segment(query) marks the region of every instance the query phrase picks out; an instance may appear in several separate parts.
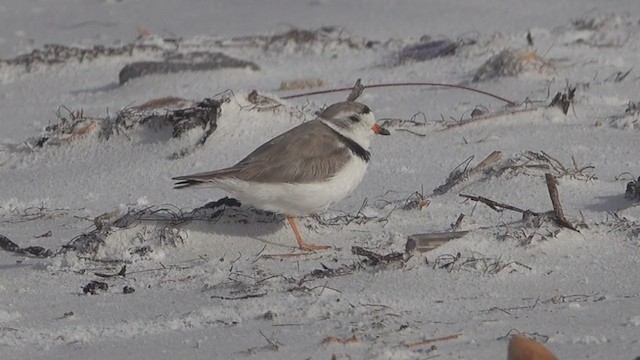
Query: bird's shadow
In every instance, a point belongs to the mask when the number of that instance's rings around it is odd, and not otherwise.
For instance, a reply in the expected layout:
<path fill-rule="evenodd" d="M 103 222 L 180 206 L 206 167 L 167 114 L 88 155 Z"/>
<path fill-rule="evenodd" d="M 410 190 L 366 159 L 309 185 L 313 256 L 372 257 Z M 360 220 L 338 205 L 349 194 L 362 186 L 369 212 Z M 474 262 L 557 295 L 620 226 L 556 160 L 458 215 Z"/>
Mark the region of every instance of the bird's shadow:
<path fill-rule="evenodd" d="M 609 195 L 605 196 L 600 196 L 596 197 L 597 203 L 590 204 L 586 207 L 588 210 L 600 212 L 615 212 L 628 207 L 629 205 L 629 200 L 625 199 L 624 195 Z"/>
<path fill-rule="evenodd" d="M 120 84 L 116 82 L 113 82 L 108 84 L 100 86 L 75 90 L 70 91 L 71 94 L 75 96 L 85 94 L 93 94 L 105 92 L 120 88 Z"/>
<path fill-rule="evenodd" d="M 153 224 L 157 226 L 164 226 L 213 235 L 217 234 L 226 236 L 243 237 L 251 238 L 270 245 L 290 247 L 264 239 L 282 229 L 285 225 L 284 216 L 263 211 L 247 206 L 242 205 L 235 199 L 226 197 L 192 210 L 185 210 L 168 206 L 156 206 L 130 212 L 116 221 L 113 225 L 120 228 L 125 228 L 138 223 Z"/>

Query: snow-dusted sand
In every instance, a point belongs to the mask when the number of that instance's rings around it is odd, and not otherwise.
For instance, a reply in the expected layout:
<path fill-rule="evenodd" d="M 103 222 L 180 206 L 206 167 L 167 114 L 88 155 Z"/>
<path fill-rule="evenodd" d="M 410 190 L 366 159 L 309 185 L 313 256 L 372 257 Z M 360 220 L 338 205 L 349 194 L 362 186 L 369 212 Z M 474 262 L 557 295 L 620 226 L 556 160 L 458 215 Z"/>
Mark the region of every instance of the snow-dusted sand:
<path fill-rule="evenodd" d="M 211 359 L 216 358 L 335 359 L 503 359 L 510 334 L 521 332 L 542 342 L 561 359 L 633 359 L 640 355 L 640 205 L 624 197 L 627 184 L 640 176 L 640 6 L 636 0 L 514 3 L 492 0 L 473 5 L 415 1 L 262 1 L 258 2 L 104 1 L 55 0 L 44 2 L 13 1 L 0 5 L 0 127 L 0 234 L 23 248 L 41 246 L 54 254 L 42 257 L 0 250 L 0 359 Z M 366 90 L 358 100 L 370 106 L 393 135 L 373 138 L 371 165 L 358 189 L 323 215 L 299 219 L 307 241 L 332 246 L 330 251 L 302 254 L 294 249 L 294 236 L 283 218 L 254 211 L 248 204 L 190 211 L 228 195 L 219 190 L 174 191 L 170 177 L 232 165 L 264 141 L 314 116 L 316 110 L 347 97 L 347 92 L 283 99 L 286 95 L 350 86 L 359 78 L 366 84 L 424 81 L 466 85 L 519 103 L 511 107 L 495 98 L 463 90 L 427 87 L 391 87 Z M 176 123 L 136 122 L 155 111 L 135 107 L 168 96 L 186 99 L 177 105 L 157 107 L 158 115 L 211 98 L 222 102 L 216 129 L 201 147 L 193 147 L 203 136 L 202 125 L 172 136 Z M 260 66 L 141 76 L 119 84 L 119 71 L 130 62 L 195 57 L 216 51 Z M 381 255 L 404 252 L 409 234 L 450 231 L 462 213 L 457 229 L 468 233 L 429 252 L 405 254 L 403 259 L 376 264 L 351 252 L 354 245 Z M 540 217 L 524 222 L 519 211 L 498 211 L 458 195 L 480 196 L 538 214 L 552 210 L 544 173 L 554 174 L 565 215 L 578 231 L 559 226 L 554 220 Z M 453 40 L 455 53 L 423 61 L 401 61 L 400 50 L 429 40 Z M 501 158 L 440 192 L 452 171 L 471 169 L 496 150 Z M 283 81 L 312 79 L 325 85 L 313 89 L 279 90 Z M 548 107 L 556 93 L 567 96 L 576 87 L 565 116 L 559 106 Z M 109 285 L 92 296 L 82 289 L 95 280 Z M 247 96 L 255 89 L 273 103 L 252 103 Z M 45 43 L 65 45 L 60 51 L 42 51 Z M 136 40 L 139 24 L 151 34 Z M 95 50 L 101 44 L 113 50 Z"/>

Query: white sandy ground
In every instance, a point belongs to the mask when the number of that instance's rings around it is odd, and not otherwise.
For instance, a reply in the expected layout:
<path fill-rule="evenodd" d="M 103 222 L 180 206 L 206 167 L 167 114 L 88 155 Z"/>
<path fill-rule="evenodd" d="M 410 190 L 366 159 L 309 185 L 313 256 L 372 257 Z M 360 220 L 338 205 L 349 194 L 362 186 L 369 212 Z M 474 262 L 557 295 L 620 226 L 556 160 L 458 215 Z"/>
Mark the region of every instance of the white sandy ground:
<path fill-rule="evenodd" d="M 29 73 L 17 67 L 0 67 L 0 233 L 22 246 L 40 245 L 55 251 L 75 237 L 94 229 L 92 218 L 107 212 L 158 206 L 189 210 L 226 195 L 218 190 L 174 191 L 171 176 L 229 166 L 267 139 L 312 117 L 316 109 L 347 97 L 343 93 L 288 100 L 277 110 L 260 112 L 241 106 L 252 88 L 274 98 L 294 93 L 278 91 L 281 80 L 322 78 L 328 88 L 350 86 L 359 77 L 365 84 L 410 81 L 464 83 L 517 101 L 542 100 L 537 110 L 494 118 L 442 131 L 441 119 L 466 119 L 477 104 L 493 112 L 504 110 L 504 102 L 466 91 L 428 88 L 367 89 L 359 100 L 371 106 L 378 118 L 408 119 L 422 112 L 430 125 L 408 128 L 422 137 L 391 126 L 392 136 L 373 138 L 371 164 L 361 186 L 321 218 L 327 220 L 360 210 L 372 219 L 365 224 L 323 225 L 315 218 L 300 219 L 306 240 L 336 247 L 326 252 L 273 259 L 259 255 L 291 252 L 295 239 L 285 222 L 249 216 L 249 223 L 196 221 L 176 229 L 185 241 L 174 244 L 160 240 L 153 224 L 139 224 L 109 236 L 96 257 L 102 260 L 126 259 L 127 276 L 102 279 L 94 273 L 117 273 L 123 264 L 82 259 L 76 251 L 43 260 L 0 251 L 0 359 L 232 359 L 362 359 L 505 359 L 508 334 L 518 331 L 534 335 L 562 359 L 633 359 L 640 355 L 640 209 L 623 197 L 626 182 L 640 175 L 639 114 L 623 114 L 629 101 L 640 102 L 640 5 L 633 0 L 602 3 L 597 1 L 533 2 L 522 4 L 494 0 L 471 6 L 441 2 L 332 1 L 197 2 L 161 1 L 54 1 L 12 2 L 0 5 L 0 57 L 9 58 L 46 43 L 110 45 L 134 41 L 139 23 L 160 36 L 184 37 L 193 44 L 212 44 L 207 40 L 287 31 L 285 24 L 311 29 L 325 25 L 340 25 L 348 35 L 407 44 L 426 34 L 438 37 L 477 39 L 477 43 L 450 57 L 392 67 L 382 66 L 400 45 L 359 50 L 336 45 L 271 52 L 246 48 L 223 49 L 227 54 L 258 63 L 262 70 L 228 70 L 148 76 L 117 86 L 118 71 L 128 62 L 145 59 L 143 55 L 39 67 Z M 61 105 L 99 118 L 164 95 L 200 100 L 228 90 L 235 94 L 224 107 L 217 129 L 202 149 L 176 161 L 168 156 L 198 139 L 198 130 L 176 140 L 167 133 L 143 130 L 105 141 L 92 134 L 67 144 L 30 150 L 23 142 L 42 133 Z M 507 161 L 527 151 L 545 151 L 573 170 L 572 156 L 580 166 L 593 165 L 594 170 L 561 177 L 557 185 L 568 220 L 581 225 L 579 233 L 547 223 L 538 228 L 523 228 L 518 212 L 498 212 L 457 196 L 464 192 L 539 212 L 552 209 L 542 170 L 528 169 L 470 179 L 439 196 L 430 196 L 456 166 L 474 155 L 472 166 L 497 149 Z M 555 71 L 542 74 L 532 72 L 470 84 L 479 66 L 503 49 L 526 47 L 526 32 L 530 29 L 537 53 L 552 64 Z M 415 254 L 403 264 L 368 266 L 350 250 L 355 245 L 382 254 L 403 250 L 409 234 L 448 230 L 460 214 L 466 215 L 460 228 L 471 233 L 425 254 Z M 558 109 L 544 106 L 557 91 L 565 91 L 565 81 L 577 86 L 575 104 L 566 116 Z M 406 199 L 417 190 L 429 197 L 430 204 L 421 210 L 401 210 Z M 109 291 L 84 296 L 81 288 L 94 279 L 109 283 Z M 604 21 L 598 28 L 577 29 L 570 21 L 582 18 Z M 346 270 L 341 276 L 311 277 L 313 270 Z M 358 339 L 355 344 L 322 343 L 329 336 Z M 456 338 L 408 348 L 413 342 L 452 335 Z M 131 255 L 131 248 L 149 246 L 153 251 L 145 256 Z M 460 253 L 461 260 L 444 269 L 442 261 Z M 123 295 L 123 286 L 134 287 L 135 293 Z M 617 83 L 615 73 L 632 72 Z M 51 231 L 52 237 L 35 237 Z"/>

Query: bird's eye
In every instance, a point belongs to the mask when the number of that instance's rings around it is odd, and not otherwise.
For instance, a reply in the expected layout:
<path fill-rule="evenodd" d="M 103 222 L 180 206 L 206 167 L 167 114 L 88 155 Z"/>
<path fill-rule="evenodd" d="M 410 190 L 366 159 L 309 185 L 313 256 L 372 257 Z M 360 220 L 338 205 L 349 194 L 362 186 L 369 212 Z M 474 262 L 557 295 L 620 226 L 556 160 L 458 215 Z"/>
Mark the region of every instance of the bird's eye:
<path fill-rule="evenodd" d="M 349 119 L 353 122 L 359 122 L 360 120 L 360 118 L 356 115 L 351 115 L 353 116 L 349 116 Z"/>

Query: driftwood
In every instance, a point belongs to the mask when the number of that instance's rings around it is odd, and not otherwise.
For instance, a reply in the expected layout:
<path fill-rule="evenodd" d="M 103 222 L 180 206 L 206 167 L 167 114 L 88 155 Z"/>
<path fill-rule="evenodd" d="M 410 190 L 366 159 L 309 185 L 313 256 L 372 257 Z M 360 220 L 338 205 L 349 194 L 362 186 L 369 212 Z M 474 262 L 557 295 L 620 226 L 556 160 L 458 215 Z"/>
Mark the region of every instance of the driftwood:
<path fill-rule="evenodd" d="M 576 227 L 569 222 L 566 218 L 560 202 L 559 196 L 556 184 L 556 179 L 551 173 L 545 173 L 545 179 L 553 207 L 553 215 L 555 215 L 555 220 L 559 226 L 564 227 L 579 232 Z M 496 212 L 500 212 L 504 209 L 510 210 L 521 213 L 524 221 L 533 217 L 538 218 L 547 214 L 532 211 L 530 210 L 524 210 L 514 206 L 497 202 L 493 200 L 480 196 L 476 196 L 463 194 L 459 194 L 459 196 L 478 202 L 480 202 L 488 206 Z"/>
<path fill-rule="evenodd" d="M 424 233 L 409 235 L 405 247 L 406 252 L 418 251 L 419 252 L 427 252 L 436 248 L 451 240 L 462 237 L 468 233 L 468 231 L 458 231 L 454 232 L 444 232 Z"/>
<path fill-rule="evenodd" d="M 559 196 L 556 184 L 556 180 L 554 176 L 549 173 L 545 173 L 545 178 L 556 218 L 559 225 L 570 229 L 575 231 L 579 231 L 566 219 L 559 199 Z"/>
<path fill-rule="evenodd" d="M 208 53 L 206 57 L 193 61 L 140 61 L 131 63 L 124 66 L 119 73 L 119 84 L 122 85 L 132 79 L 155 74 L 168 74 L 188 71 L 192 72 L 203 71 L 209 71 L 227 68 L 249 68 L 253 70 L 260 70 L 259 66 L 252 62 L 234 58 L 221 53 Z"/>

